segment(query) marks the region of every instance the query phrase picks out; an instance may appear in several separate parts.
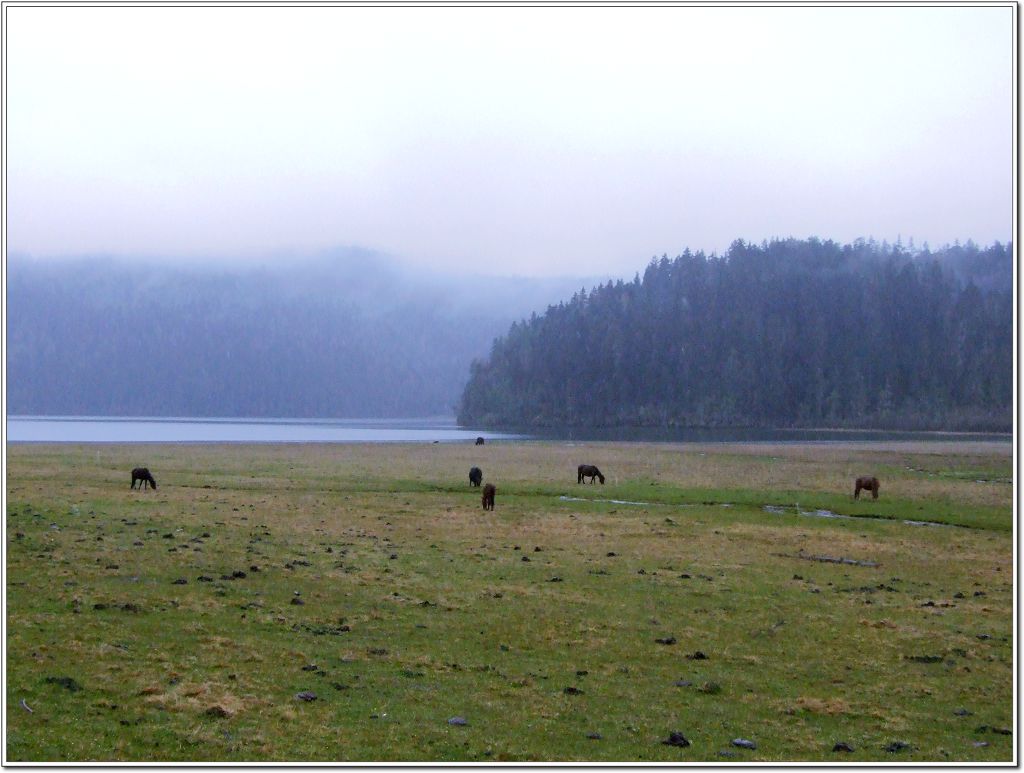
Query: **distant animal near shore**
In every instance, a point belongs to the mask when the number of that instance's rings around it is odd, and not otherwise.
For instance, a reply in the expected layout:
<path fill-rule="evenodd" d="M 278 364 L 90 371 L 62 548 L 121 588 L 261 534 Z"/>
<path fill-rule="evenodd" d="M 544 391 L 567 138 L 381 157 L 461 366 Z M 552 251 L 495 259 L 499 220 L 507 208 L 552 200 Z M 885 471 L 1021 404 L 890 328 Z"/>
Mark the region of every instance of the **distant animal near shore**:
<path fill-rule="evenodd" d="M 595 478 L 599 479 L 602 486 L 605 482 L 605 477 L 596 466 L 583 464 L 578 466 L 578 483 L 582 483 L 584 478 L 589 476 L 590 480 L 590 483 L 594 483 Z"/>
<path fill-rule="evenodd" d="M 495 501 L 496 487 L 492 484 L 488 483 L 483 487 L 482 496 L 482 507 L 486 510 L 494 510 L 495 506 Z"/>
<path fill-rule="evenodd" d="M 132 479 L 131 488 L 134 489 L 138 481 L 140 490 L 150 485 L 154 490 L 158 487 L 148 468 L 141 467 L 133 469 L 131 473 Z"/>
<path fill-rule="evenodd" d="M 877 499 L 879 495 L 879 482 L 877 478 L 872 476 L 864 476 L 856 478 L 855 487 L 854 498 L 859 499 L 861 489 L 871 491 L 873 498 Z"/>

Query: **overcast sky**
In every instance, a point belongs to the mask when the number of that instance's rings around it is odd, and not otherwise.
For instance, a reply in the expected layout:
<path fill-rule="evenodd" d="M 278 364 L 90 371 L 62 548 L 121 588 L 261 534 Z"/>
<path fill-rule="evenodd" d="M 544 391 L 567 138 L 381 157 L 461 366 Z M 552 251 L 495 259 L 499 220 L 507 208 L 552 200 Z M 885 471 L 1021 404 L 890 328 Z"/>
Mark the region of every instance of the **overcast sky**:
<path fill-rule="evenodd" d="M 653 256 L 690 248 L 723 252 L 732 240 L 817 236 L 848 242 L 860 236 L 938 244 L 971 238 L 983 244 L 1011 240 L 1013 220 L 1013 7 L 987 7 L 308 8 L 7 7 L 7 249 L 39 256 L 109 253 L 128 256 L 253 258 L 277 252 L 357 245 L 437 268 L 525 275 L 631 274 Z"/>

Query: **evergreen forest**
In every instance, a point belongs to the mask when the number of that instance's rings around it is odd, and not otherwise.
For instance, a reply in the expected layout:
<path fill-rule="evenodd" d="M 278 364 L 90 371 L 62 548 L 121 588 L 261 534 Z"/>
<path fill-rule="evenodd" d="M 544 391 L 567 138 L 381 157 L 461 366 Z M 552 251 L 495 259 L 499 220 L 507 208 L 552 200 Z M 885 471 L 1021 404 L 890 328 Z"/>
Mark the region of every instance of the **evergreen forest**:
<path fill-rule="evenodd" d="M 490 427 L 571 426 L 830 427 L 996 431 L 1011 431 L 1013 390 L 1013 246 L 999 243 L 983 248 L 971 242 L 930 250 L 865 240 L 844 244 L 813 238 L 773 240 L 759 245 L 736 240 L 722 256 L 687 250 L 677 257 L 655 259 L 631 281 L 608 281 L 517 323 L 493 343 L 489 357 L 473 361 L 457 414 L 461 424 Z"/>

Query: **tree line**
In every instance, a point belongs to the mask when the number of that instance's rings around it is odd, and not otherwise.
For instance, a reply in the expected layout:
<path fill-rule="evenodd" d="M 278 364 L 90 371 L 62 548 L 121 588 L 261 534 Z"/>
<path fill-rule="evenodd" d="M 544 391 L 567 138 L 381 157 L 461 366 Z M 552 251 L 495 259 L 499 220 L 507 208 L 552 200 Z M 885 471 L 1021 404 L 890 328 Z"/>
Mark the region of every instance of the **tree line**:
<path fill-rule="evenodd" d="M 865 240 L 844 244 L 814 238 L 775 240 L 758 245 L 736 240 L 722 256 L 687 250 L 677 257 L 652 260 L 641 277 L 600 284 L 515 324 L 493 343 L 489 357 L 473 361 L 457 414 L 461 424 L 492 427 L 567 426 L 653 426 L 842 427 L 1010 431 L 1012 422 L 1012 245 L 997 243 L 983 249 L 971 242 L 930 250 Z"/>

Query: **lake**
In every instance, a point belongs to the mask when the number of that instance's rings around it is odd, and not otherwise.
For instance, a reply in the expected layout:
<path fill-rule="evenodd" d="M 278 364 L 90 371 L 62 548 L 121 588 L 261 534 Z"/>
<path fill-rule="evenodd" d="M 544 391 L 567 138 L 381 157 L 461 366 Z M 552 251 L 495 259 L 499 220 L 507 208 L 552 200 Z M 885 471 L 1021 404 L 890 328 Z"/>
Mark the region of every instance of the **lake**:
<path fill-rule="evenodd" d="M 829 442 L 910 440 L 915 441 L 1012 441 L 1011 434 L 876 431 L 870 430 L 808 430 L 721 428 L 532 428 L 511 432 L 500 432 L 460 428 L 453 418 L 332 420 L 328 419 L 244 419 L 218 418 L 9 416 L 6 420 L 7 442 L 158 442 L 325 443 L 448 442 L 470 442 L 480 435 L 489 441 L 518 440 L 685 442 Z"/>

